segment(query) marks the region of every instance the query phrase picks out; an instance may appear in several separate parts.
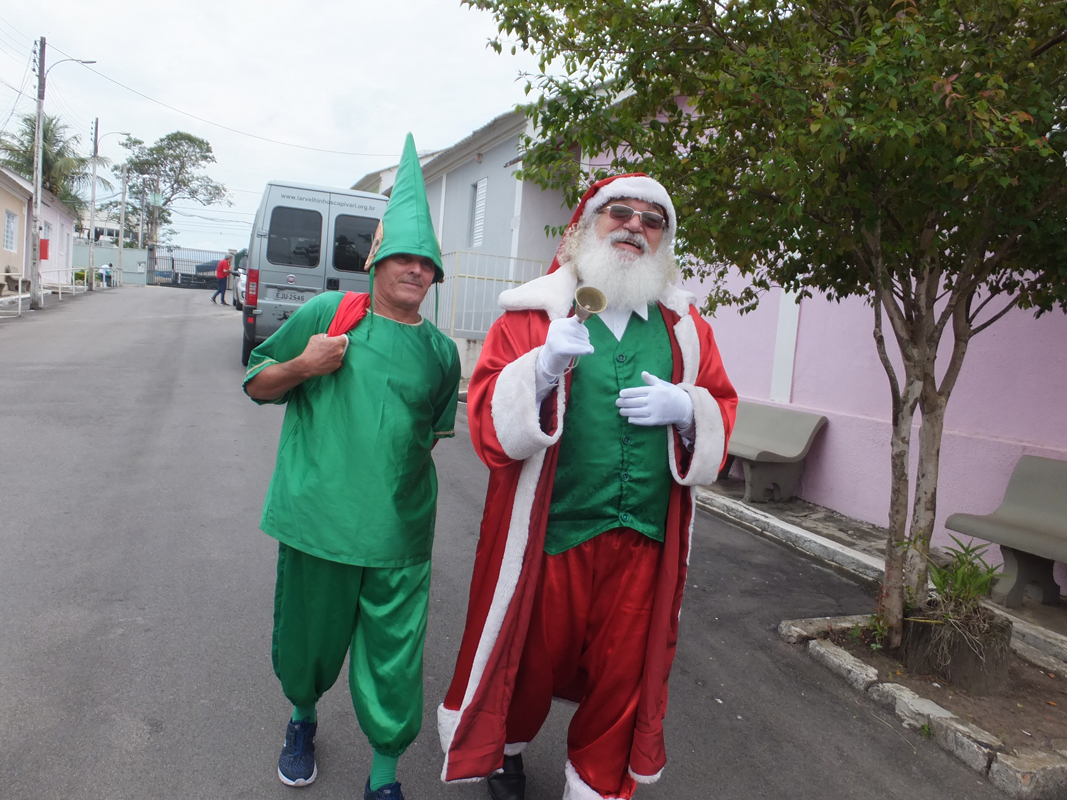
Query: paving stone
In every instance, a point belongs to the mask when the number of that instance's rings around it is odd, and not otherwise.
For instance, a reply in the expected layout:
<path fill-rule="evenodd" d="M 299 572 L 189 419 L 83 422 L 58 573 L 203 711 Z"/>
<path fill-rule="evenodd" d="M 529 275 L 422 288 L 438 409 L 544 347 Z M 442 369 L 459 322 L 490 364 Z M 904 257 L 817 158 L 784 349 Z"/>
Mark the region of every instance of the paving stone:
<path fill-rule="evenodd" d="M 906 727 L 920 729 L 924 725 L 930 725 L 933 718 L 954 718 L 953 714 L 932 701 L 923 698 L 904 686 L 890 683 L 882 683 L 871 686 L 867 694 L 880 705 L 895 712 Z"/>
<path fill-rule="evenodd" d="M 998 750 L 1003 750 L 1003 742 L 995 736 L 980 728 L 955 717 L 947 717 L 933 716 L 929 722 L 935 740 L 941 747 L 954 755 L 974 770 L 986 774 Z"/>
<path fill-rule="evenodd" d="M 854 616 L 822 617 L 782 621 L 778 627 L 779 636 L 788 643 L 793 644 L 801 643 L 818 638 L 824 638 L 833 630 L 849 630 L 859 626 L 866 625 L 870 617 L 866 615 L 852 615 Z"/>
<path fill-rule="evenodd" d="M 826 666 L 834 672 L 845 678 L 848 683 L 858 690 L 864 691 L 878 680 L 877 670 L 857 659 L 841 648 L 827 641 L 818 639 L 813 639 L 808 642 L 808 650 L 815 659 Z"/>
<path fill-rule="evenodd" d="M 1064 800 L 1067 796 L 1067 758 L 1055 753 L 1049 753 L 1037 750 L 1020 749 L 1016 755 L 1001 753 L 996 755 L 989 772 L 989 778 L 992 783 L 1015 798 L 1024 798 L 1028 800 Z"/>
<path fill-rule="evenodd" d="M 891 683 L 876 683 L 868 688 L 867 695 L 879 705 L 888 710 L 895 712 L 898 696 L 904 694 L 915 694 L 902 685 Z"/>

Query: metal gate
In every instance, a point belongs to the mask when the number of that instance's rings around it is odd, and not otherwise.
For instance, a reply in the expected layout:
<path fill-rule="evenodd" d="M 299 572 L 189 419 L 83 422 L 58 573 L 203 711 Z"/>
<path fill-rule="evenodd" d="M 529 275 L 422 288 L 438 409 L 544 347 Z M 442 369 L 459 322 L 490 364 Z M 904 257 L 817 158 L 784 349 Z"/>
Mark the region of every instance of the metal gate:
<path fill-rule="evenodd" d="M 213 289 L 217 287 L 215 272 L 219 261 L 229 254 L 224 251 L 200 250 L 162 245 L 147 245 L 146 285 L 160 285 L 186 288 Z"/>

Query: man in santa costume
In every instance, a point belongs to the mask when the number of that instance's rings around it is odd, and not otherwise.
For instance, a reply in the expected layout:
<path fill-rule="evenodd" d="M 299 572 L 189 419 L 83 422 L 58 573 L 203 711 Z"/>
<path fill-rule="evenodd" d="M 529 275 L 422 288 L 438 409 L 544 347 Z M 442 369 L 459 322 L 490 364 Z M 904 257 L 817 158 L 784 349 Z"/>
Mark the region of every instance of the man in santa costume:
<path fill-rule="evenodd" d="M 599 181 L 584 195 L 547 275 L 500 295 L 505 312 L 489 332 L 468 390 L 469 425 L 476 450 L 491 471 L 463 638 L 453 681 L 438 714 L 446 781 L 486 777 L 493 800 L 522 800 L 526 789 L 521 754 L 545 721 L 553 696 L 579 703 L 569 728 L 565 800 L 631 798 L 637 784 L 657 781 L 666 760 L 662 728 L 691 539 L 695 487 L 715 481 L 734 421 L 737 396 L 723 368 L 710 326 L 697 312 L 692 295 L 676 286 L 678 275 L 671 244 L 676 228 L 675 210 L 665 187 L 647 176 L 633 173 Z M 605 293 L 609 308 L 582 325 L 573 314 L 575 290 L 585 284 Z"/>
<path fill-rule="evenodd" d="M 243 389 L 255 401 L 287 404 L 274 471 L 261 518 L 261 530 L 279 540 L 272 660 L 283 691 L 293 706 L 277 768 L 278 778 L 288 786 L 305 787 L 318 777 L 314 740 L 317 730 L 316 703 L 335 681 L 348 654 L 350 694 L 358 720 L 374 751 L 363 800 L 403 800 L 396 764 L 421 729 L 423 706 L 423 664 L 438 483 L 431 452 L 438 439 L 453 436 L 461 367 L 455 343 L 420 316 L 419 308 L 433 282 L 443 282 L 440 249 L 433 229 L 418 155 L 409 133 L 386 211 L 365 262 L 371 274 L 371 294 L 328 292 L 314 296 L 251 354 Z"/>

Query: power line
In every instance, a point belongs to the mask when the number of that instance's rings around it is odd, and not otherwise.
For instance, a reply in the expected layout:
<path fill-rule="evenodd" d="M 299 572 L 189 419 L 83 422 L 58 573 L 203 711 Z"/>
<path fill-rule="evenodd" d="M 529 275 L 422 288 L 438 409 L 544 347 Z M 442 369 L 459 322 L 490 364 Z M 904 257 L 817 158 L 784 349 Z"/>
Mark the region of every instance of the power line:
<path fill-rule="evenodd" d="M 108 76 L 88 65 L 83 64 L 84 68 L 112 83 L 143 98 L 175 112 L 199 121 L 240 135 L 275 144 L 310 151 L 351 156 L 368 157 L 399 158 L 398 154 L 364 153 L 332 150 L 291 143 L 273 139 L 239 130 L 207 119 L 172 106 L 128 86 Z M 54 45 L 53 49 L 70 58 L 74 58 Z"/>
<path fill-rule="evenodd" d="M 215 213 L 234 214 L 249 216 L 255 216 L 255 212 L 232 211 L 225 209 L 218 209 L 207 207 L 170 206 L 170 208 L 180 210 L 193 211 L 206 210 L 209 208 Z"/>
<path fill-rule="evenodd" d="M 7 125 L 10 121 L 18 105 L 20 98 L 24 96 L 29 97 L 23 92 L 27 88 L 28 78 L 32 68 L 33 62 L 36 56 L 37 46 L 35 43 L 25 67 L 22 80 L 20 84 L 20 88 L 16 90 L 17 94 L 13 102 L 12 107 L 6 116 L 2 125 L 0 125 L 0 130 L 6 130 Z"/>
<path fill-rule="evenodd" d="M 0 17 L 0 22 L 1 22 L 13 31 L 24 38 L 28 42 L 34 41 L 34 39 L 23 32 L 2 17 Z"/>
<path fill-rule="evenodd" d="M 206 216 L 198 214 L 189 213 L 178 210 L 172 207 L 167 210 L 183 217 L 206 220 L 212 222 L 233 225 L 251 225 L 252 221 L 242 220 L 230 220 Z"/>

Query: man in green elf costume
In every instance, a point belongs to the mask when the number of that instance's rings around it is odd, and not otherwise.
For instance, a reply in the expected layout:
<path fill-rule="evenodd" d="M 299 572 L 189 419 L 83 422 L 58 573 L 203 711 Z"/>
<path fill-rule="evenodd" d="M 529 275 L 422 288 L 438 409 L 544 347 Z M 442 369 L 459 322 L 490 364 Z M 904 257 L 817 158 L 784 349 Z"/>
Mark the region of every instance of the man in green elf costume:
<path fill-rule="evenodd" d="M 350 656 L 350 688 L 357 719 L 375 751 L 364 800 L 403 800 L 396 774 L 397 761 L 421 729 L 423 704 L 422 673 L 438 480 L 430 452 L 438 438 L 453 436 L 460 368 L 457 346 L 417 311 L 432 283 L 443 281 L 440 250 L 430 219 L 423 177 L 412 137 L 408 135 L 390 201 L 366 263 L 371 275 L 371 294 L 329 292 L 313 297 L 252 353 L 243 389 L 255 401 L 287 404 L 275 469 L 264 505 L 260 529 L 279 540 L 272 659 L 284 693 L 294 706 L 277 772 L 287 786 L 306 786 L 315 780 L 316 701 L 335 683 L 347 652 Z"/>

